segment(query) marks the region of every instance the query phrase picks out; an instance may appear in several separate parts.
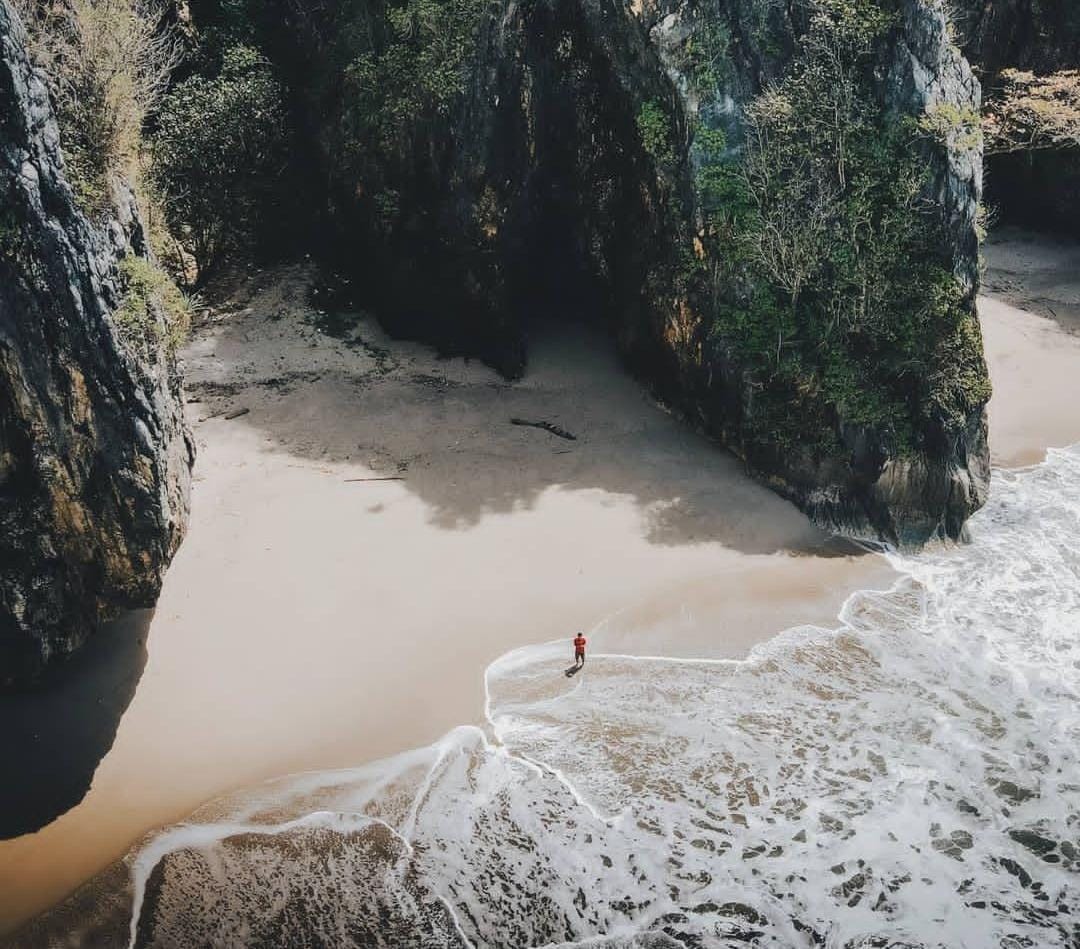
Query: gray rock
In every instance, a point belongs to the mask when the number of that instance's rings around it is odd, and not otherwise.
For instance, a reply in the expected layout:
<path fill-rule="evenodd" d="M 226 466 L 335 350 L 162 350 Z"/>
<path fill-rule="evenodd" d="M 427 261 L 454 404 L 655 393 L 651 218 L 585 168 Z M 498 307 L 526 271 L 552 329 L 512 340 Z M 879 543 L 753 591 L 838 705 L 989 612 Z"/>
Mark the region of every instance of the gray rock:
<path fill-rule="evenodd" d="M 59 135 L 44 80 L 30 64 L 22 26 L 6 0 L 0 0 L 0 685 L 24 680 L 79 646 L 102 619 L 128 607 L 151 605 L 159 592 L 162 576 L 184 533 L 194 446 L 184 422 L 180 378 L 172 356 L 162 347 L 148 359 L 138 359 L 117 334 L 109 318 L 123 296 L 117 262 L 125 255 L 148 253 L 133 195 L 120 193 L 115 217 L 92 223 L 78 208 L 65 175 Z"/>
<path fill-rule="evenodd" d="M 787 74 L 806 36 L 813 5 L 759 0 L 638 0 L 528 0 L 477 7 L 480 24 L 464 64 L 463 92 L 441 112 L 409 117 L 382 154 L 368 153 L 350 166 L 339 159 L 358 148 L 347 136 L 351 123 L 332 111 L 322 126 L 322 155 L 334 198 L 333 243 L 371 286 L 373 306 L 390 330 L 483 358 L 511 377 L 525 371 L 526 347 L 523 313 L 570 307 L 606 312 L 625 362 L 668 405 L 739 454 L 752 472 L 829 528 L 909 546 L 961 534 L 965 519 L 986 500 L 990 472 L 983 388 L 974 384 L 943 407 L 915 383 L 906 394 L 916 435 L 905 445 L 886 420 L 875 428 L 847 419 L 840 399 L 821 399 L 794 439 L 779 438 L 769 416 L 788 391 L 765 371 L 755 376 L 731 335 L 714 334 L 720 303 L 750 296 L 736 279 L 687 277 L 695 257 L 708 267 L 718 263 L 701 242 L 704 215 L 696 204 L 694 130 L 701 122 L 725 134 L 728 151 L 737 156 L 744 138 L 744 109 L 751 99 Z M 880 0 L 890 20 L 857 91 L 899 127 L 918 122 L 929 110 L 960 119 L 946 140 L 920 143 L 928 174 L 920 201 L 941 267 L 952 267 L 962 299 L 951 312 L 972 324 L 979 273 L 975 220 L 981 192 L 981 143 L 960 133 L 979 108 L 980 87 L 951 37 L 941 5 L 937 0 Z M 724 33 L 723 72 L 704 96 L 688 64 L 687 37 Z M 965 372 L 986 379 L 977 328 L 961 355 L 938 348 L 927 370 L 953 382 Z M 304 61 L 329 63 L 327 76 L 310 76 L 313 114 L 335 85 L 333 58 L 308 49 Z M 649 108 L 668 122 L 658 154 L 651 154 L 638 127 Z M 367 35 L 338 23 L 315 30 L 318 35 Z M 394 199 L 375 212 L 363 203 L 381 188 Z M 877 380 L 858 380 L 871 398 Z M 347 24 L 349 3 L 336 8 Z M 367 52 L 350 48 L 345 60 Z"/>

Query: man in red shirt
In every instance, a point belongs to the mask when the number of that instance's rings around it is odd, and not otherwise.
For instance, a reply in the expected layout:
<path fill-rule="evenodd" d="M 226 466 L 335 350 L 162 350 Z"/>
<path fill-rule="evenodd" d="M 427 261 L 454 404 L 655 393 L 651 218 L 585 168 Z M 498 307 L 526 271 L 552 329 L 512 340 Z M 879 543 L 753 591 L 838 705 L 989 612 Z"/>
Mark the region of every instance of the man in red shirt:
<path fill-rule="evenodd" d="M 579 632 L 573 641 L 575 660 L 575 669 L 584 665 L 585 659 L 586 638 L 584 637 L 583 633 Z"/>

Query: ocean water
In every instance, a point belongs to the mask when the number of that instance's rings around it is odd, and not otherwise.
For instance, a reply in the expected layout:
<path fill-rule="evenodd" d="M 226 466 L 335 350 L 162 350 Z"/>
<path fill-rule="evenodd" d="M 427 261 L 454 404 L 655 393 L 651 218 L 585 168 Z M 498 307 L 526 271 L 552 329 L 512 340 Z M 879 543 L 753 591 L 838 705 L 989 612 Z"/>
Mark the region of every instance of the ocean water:
<path fill-rule="evenodd" d="M 970 544 L 892 559 L 903 576 L 888 592 L 860 592 L 847 601 L 835 629 L 795 627 L 739 661 L 603 655 L 604 628 L 584 673 L 567 679 L 565 642 L 509 652 L 486 670 L 487 726 L 457 728 L 434 745 L 353 770 L 293 776 L 213 804 L 151 838 L 128 857 L 135 910 L 128 938 L 137 945 L 466 947 L 595 946 L 612 947 L 1078 947 L 1080 942 L 1080 459 L 1079 448 L 1051 452 L 1044 465 L 996 474 L 990 504 L 972 520 Z"/>

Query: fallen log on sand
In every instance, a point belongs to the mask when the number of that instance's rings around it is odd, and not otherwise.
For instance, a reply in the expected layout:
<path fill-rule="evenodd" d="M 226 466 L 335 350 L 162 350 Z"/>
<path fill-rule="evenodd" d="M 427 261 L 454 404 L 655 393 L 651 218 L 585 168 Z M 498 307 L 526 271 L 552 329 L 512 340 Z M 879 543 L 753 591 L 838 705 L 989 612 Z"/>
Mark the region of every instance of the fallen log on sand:
<path fill-rule="evenodd" d="M 569 440 L 576 440 L 576 436 L 566 430 L 547 421 L 533 421 L 517 418 L 511 418 L 510 422 L 514 425 L 540 428 L 558 437 Z"/>

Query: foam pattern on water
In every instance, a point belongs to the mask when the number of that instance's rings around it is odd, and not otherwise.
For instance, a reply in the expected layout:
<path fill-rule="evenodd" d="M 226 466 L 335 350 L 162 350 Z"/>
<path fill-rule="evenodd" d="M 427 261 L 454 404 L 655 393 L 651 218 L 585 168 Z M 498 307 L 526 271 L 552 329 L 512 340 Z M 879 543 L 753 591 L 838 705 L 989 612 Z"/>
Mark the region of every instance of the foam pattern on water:
<path fill-rule="evenodd" d="M 133 941 L 154 945 L 622 946 L 928 947 L 1074 947 L 1080 944 L 1080 765 L 1080 450 L 1053 451 L 1045 464 L 1022 472 L 997 472 L 990 505 L 971 521 L 971 544 L 893 560 L 904 576 L 889 592 L 856 594 L 847 602 L 838 629 L 794 628 L 739 662 L 592 655 L 585 671 L 567 680 L 562 644 L 516 650 L 487 669 L 489 730 L 458 728 L 434 746 L 353 771 L 294 777 L 215 805 L 149 842 L 132 860 L 137 904 Z"/>

